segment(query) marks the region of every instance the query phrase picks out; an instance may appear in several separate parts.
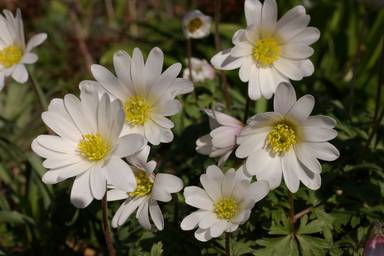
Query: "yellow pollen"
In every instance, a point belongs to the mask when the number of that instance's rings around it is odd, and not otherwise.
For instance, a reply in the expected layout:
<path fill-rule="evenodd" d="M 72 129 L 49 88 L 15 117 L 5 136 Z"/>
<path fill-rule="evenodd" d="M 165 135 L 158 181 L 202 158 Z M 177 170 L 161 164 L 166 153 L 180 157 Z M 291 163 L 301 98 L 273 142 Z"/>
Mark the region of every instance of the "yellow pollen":
<path fill-rule="evenodd" d="M 189 32 L 193 33 L 199 29 L 203 24 L 202 20 L 200 18 L 196 17 L 189 21 L 188 26 L 188 28 Z"/>
<path fill-rule="evenodd" d="M 281 50 L 280 47 L 279 42 L 276 38 L 270 37 L 266 38 L 265 38 L 257 40 L 253 49 L 253 57 L 261 67 L 267 67 L 271 65 L 277 60 L 279 59 Z"/>
<path fill-rule="evenodd" d="M 143 98 L 139 96 L 133 96 L 129 98 L 125 102 L 124 106 L 125 116 L 126 122 L 129 122 L 132 126 L 143 125 L 146 121 L 148 117 L 151 107 L 149 103 Z"/>
<path fill-rule="evenodd" d="M 85 134 L 78 145 L 78 149 L 83 157 L 90 161 L 98 161 L 103 159 L 109 152 L 111 148 L 111 145 L 100 136 L 102 135 L 96 134 Z"/>
<path fill-rule="evenodd" d="M 267 143 L 273 153 L 277 153 L 278 154 L 287 152 L 292 146 L 293 145 L 297 143 L 297 135 L 294 128 L 291 127 L 293 126 L 285 121 L 283 121 L 275 124 L 272 129 L 269 133 L 267 137 Z"/>
<path fill-rule="evenodd" d="M 153 182 L 152 182 L 144 171 L 139 171 L 135 176 L 137 185 L 136 190 L 132 192 L 128 193 L 128 195 L 132 197 L 136 197 L 145 196 L 151 193 L 153 185 Z"/>
<path fill-rule="evenodd" d="M 219 219 L 222 219 L 229 220 L 236 216 L 238 214 L 239 210 L 239 205 L 237 201 L 234 198 L 230 197 L 225 197 L 215 203 L 214 206 L 214 212 Z"/>
<path fill-rule="evenodd" d="M 17 46 L 13 44 L 0 50 L 0 64 L 6 68 L 8 68 L 20 62 L 21 59 L 23 55 L 23 53 L 22 49 Z"/>

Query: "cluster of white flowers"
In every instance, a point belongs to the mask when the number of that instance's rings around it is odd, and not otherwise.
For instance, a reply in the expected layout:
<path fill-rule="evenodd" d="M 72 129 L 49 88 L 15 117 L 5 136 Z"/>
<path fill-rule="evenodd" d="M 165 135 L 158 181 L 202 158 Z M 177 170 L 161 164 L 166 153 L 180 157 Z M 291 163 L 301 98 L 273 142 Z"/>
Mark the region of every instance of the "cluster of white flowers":
<path fill-rule="evenodd" d="M 49 170 L 43 177 L 43 181 L 48 184 L 54 184 L 69 178 L 75 177 L 71 193 L 71 201 L 74 206 L 81 208 L 87 207 L 94 199 L 101 200 L 107 192 L 107 200 L 125 200 L 115 215 L 112 222 L 113 227 L 121 226 L 138 207 L 137 217 L 141 225 L 147 229 L 151 228 L 150 216 L 154 225 L 160 230 L 165 226 L 162 214 L 156 201 L 168 202 L 172 199 L 170 194 L 180 191 L 183 187 L 183 181 L 174 175 L 162 173 L 155 174 L 156 161 L 147 161 L 151 149 L 147 142 L 156 145 L 170 142 L 174 139 L 171 129 L 175 125 L 167 117 L 174 115 L 180 111 L 182 104 L 174 97 L 193 91 L 193 86 L 189 80 L 177 77 L 181 70 L 181 64 L 175 63 L 162 73 L 164 54 L 159 48 L 152 48 L 145 62 L 141 51 L 136 47 L 131 58 L 124 50 L 116 52 L 113 59 L 116 76 L 100 65 L 93 65 L 91 69 L 96 81 L 84 81 L 80 83 L 80 100 L 73 95 L 67 95 L 62 99 L 53 99 L 49 105 L 48 110 L 42 114 L 43 121 L 56 135 L 40 135 L 32 142 L 32 148 L 35 153 L 46 159 L 42 165 Z"/>
<path fill-rule="evenodd" d="M 184 189 L 185 203 L 199 209 L 186 217 L 181 223 L 182 230 L 191 230 L 197 227 L 195 237 L 202 242 L 219 236 L 224 232 L 232 232 L 249 219 L 254 204 L 280 185 L 283 178 L 288 189 L 293 193 L 299 189 L 300 181 L 307 187 L 313 190 L 319 189 L 321 184 L 321 165 L 318 160 L 332 161 L 338 158 L 339 152 L 329 141 L 336 137 L 335 120 L 326 116 L 310 116 L 314 106 L 314 96 L 305 95 L 298 99 L 290 80 L 299 80 L 314 73 L 314 67 L 309 58 L 314 52 L 310 45 L 319 39 L 320 33 L 316 28 L 308 27 L 310 19 L 303 6 L 294 7 L 278 20 L 276 0 L 246 0 L 244 7 L 247 27 L 236 32 L 233 37 L 234 47 L 220 52 L 213 56 L 211 62 L 217 69 L 228 70 L 239 69 L 240 80 L 248 83 L 248 96 L 254 100 L 264 97 L 268 99 L 274 95 L 274 112 L 259 113 L 249 118 L 245 124 L 233 117 L 219 111 L 206 109 L 205 113 L 209 116 L 211 132 L 196 141 L 196 151 L 214 158 L 219 157 L 218 165 L 222 166 L 234 150 L 237 158 L 246 158 L 245 163 L 238 170 L 230 169 L 224 172 L 213 164 L 199 177 L 203 187 L 189 186 Z M 99 200 L 106 196 L 108 201 L 125 200 L 113 217 L 112 227 L 122 226 L 131 214 L 137 210 L 136 218 L 144 228 L 151 229 L 153 224 L 159 230 L 164 229 L 164 219 L 157 201 L 167 202 L 172 199 L 171 194 L 182 190 L 183 184 L 181 179 L 171 174 L 155 173 L 156 161 L 148 161 L 150 146 L 173 141 L 173 123 L 168 117 L 175 115 L 181 110 L 181 104 L 175 97 L 193 91 L 192 82 L 188 80 L 190 70 L 184 71 L 184 78 L 177 78 L 182 68 L 180 63 L 173 64 L 163 72 L 164 53 L 157 46 L 150 51 L 146 60 L 139 49 L 135 48 L 131 57 L 126 51 L 118 51 L 113 55 L 114 74 L 101 65 L 91 65 L 91 71 L 96 81 L 84 81 L 80 83 L 80 99 L 70 93 L 62 99 L 53 99 L 42 116 L 43 121 L 56 135 L 40 135 L 32 141 L 32 150 L 44 159 L 43 166 L 48 169 L 42 179 L 46 184 L 54 184 L 74 177 L 70 198 L 73 205 L 80 208 L 86 207 L 95 199 Z M 38 57 L 30 51 L 46 39 L 46 33 L 33 37 L 25 47 L 22 18 L 19 9 L 15 17 L 8 11 L 4 11 L 4 16 L 0 15 L 0 91 L 4 84 L 4 78 L 10 76 L 22 83 L 28 80 L 28 73 L 24 65 L 34 63 Z M 201 38 L 210 34 L 211 18 L 197 10 L 187 14 L 183 20 L 184 32 L 187 38 Z M 196 82 L 214 78 L 214 71 L 207 61 L 192 58 L 192 74 Z M 254 175 L 257 181 L 251 180 Z"/>

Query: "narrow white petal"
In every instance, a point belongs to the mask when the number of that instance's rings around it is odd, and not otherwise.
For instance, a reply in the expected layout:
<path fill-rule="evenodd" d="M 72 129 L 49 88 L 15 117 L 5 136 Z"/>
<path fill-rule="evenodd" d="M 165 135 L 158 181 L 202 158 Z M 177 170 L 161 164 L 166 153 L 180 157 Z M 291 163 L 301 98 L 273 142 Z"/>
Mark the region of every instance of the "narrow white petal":
<path fill-rule="evenodd" d="M 90 187 L 90 172 L 86 172 L 76 178 L 72 186 L 70 199 L 71 197 L 71 202 L 75 207 L 80 208 L 84 208 L 86 207 L 92 202 L 93 198 Z"/>
<path fill-rule="evenodd" d="M 163 230 L 164 228 L 164 219 L 162 213 L 158 204 L 155 200 L 150 200 L 149 203 L 149 210 L 151 218 L 153 222 L 158 230 Z"/>
<path fill-rule="evenodd" d="M 244 4 L 244 9 L 246 20 L 247 26 L 248 26 L 253 24 L 259 26 L 261 22 L 261 20 L 262 14 L 261 16 L 262 9 L 262 5 L 259 0 L 246 0 Z"/>
<path fill-rule="evenodd" d="M 298 168 L 299 168 L 299 164 L 296 157 L 295 153 L 293 150 L 289 150 L 291 151 L 286 152 L 282 159 L 283 174 L 284 180 L 289 190 L 293 193 L 297 192 L 298 189 L 300 184 L 300 181 L 296 173 Z"/>

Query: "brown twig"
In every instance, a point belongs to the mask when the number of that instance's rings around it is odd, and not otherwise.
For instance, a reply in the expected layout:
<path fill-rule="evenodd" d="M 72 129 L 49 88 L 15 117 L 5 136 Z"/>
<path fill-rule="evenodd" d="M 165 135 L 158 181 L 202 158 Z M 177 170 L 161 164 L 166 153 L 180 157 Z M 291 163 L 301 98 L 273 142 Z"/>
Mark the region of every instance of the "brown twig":
<path fill-rule="evenodd" d="M 107 245 L 109 256 L 116 256 L 116 252 L 113 246 L 112 235 L 109 227 L 108 216 L 107 194 L 106 192 L 103 198 L 102 197 L 101 205 L 102 209 L 103 231 L 104 235 Z"/>
<path fill-rule="evenodd" d="M 295 229 L 295 218 L 294 203 L 293 192 L 292 194 L 289 190 L 288 192 L 288 200 L 290 208 L 289 209 L 289 219 L 291 227 L 291 233 L 294 234 L 295 234 L 296 230 Z"/>
<path fill-rule="evenodd" d="M 77 13 L 77 9 L 74 3 L 70 2 L 69 7 L 69 12 L 70 18 L 76 37 L 77 40 L 79 44 L 79 48 L 81 53 L 84 58 L 86 68 L 90 75 L 92 75 L 91 70 L 91 66 L 94 62 L 93 58 L 86 43 L 86 36 L 83 30 L 79 21 Z"/>
<path fill-rule="evenodd" d="M 221 0 L 215 0 L 214 3 L 214 18 L 215 32 L 214 36 L 215 40 L 215 45 L 216 51 L 221 51 L 222 47 L 221 44 L 221 40 L 220 36 L 219 27 L 221 16 L 220 17 L 221 4 Z M 228 109 L 231 109 L 231 101 L 232 101 L 231 97 L 229 93 L 229 88 L 227 79 L 223 70 L 221 70 L 220 73 L 220 79 L 223 91 L 225 101 Z"/>
<path fill-rule="evenodd" d="M 230 248 L 230 233 L 226 232 L 225 233 L 225 254 L 226 256 L 230 256 L 231 255 Z"/>

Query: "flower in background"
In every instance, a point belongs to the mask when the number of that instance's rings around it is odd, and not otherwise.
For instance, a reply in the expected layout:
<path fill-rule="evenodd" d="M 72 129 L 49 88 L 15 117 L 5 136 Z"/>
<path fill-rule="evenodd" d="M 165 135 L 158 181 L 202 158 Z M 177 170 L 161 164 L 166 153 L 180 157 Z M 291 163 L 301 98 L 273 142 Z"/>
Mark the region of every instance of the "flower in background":
<path fill-rule="evenodd" d="M 80 88 L 84 85 L 93 85 L 97 87 L 99 92 L 107 92 L 113 99 L 117 99 L 122 103 L 125 114 L 125 120 L 122 134 L 137 133 L 144 135 L 147 140 L 153 145 L 157 145 L 161 143 L 170 143 L 173 139 L 173 134 L 171 130 L 174 126 L 173 122 L 167 118 L 179 112 L 181 108 L 180 102 L 174 98 L 179 95 L 191 92 L 193 89 L 193 85 L 189 80 L 177 77 L 181 70 L 181 64 L 177 63 L 172 65 L 162 73 L 164 56 L 162 50 L 156 47 L 151 50 L 145 63 L 142 53 L 138 48 L 134 49 L 132 58 L 124 51 L 119 51 L 114 54 L 113 61 L 115 70 L 117 77 L 101 65 L 92 65 L 91 68 L 92 73 L 97 81 L 84 81 L 80 84 Z"/>
<path fill-rule="evenodd" d="M 0 92 L 4 86 L 4 82 L 5 78 L 10 76 L 19 83 L 25 83 L 28 79 L 28 72 L 24 64 L 33 64 L 38 60 L 38 56 L 31 51 L 46 40 L 48 34 L 42 33 L 33 36 L 28 42 L 26 46 L 25 43 L 23 22 L 20 9 L 18 9 L 15 17 L 9 10 L 3 10 L 3 15 L 0 14 Z"/>
<path fill-rule="evenodd" d="M 369 239 L 367 241 L 365 245 L 364 252 L 363 256 L 380 256 L 384 255 L 384 236 L 382 228 L 382 224 L 378 221 L 376 221 L 369 235 Z"/>
<path fill-rule="evenodd" d="M 220 158 L 218 163 L 220 167 L 228 158 L 234 149 L 236 145 L 236 139 L 244 125 L 242 122 L 228 115 L 221 112 L 205 109 L 206 114 L 209 116 L 210 122 L 210 128 L 213 130 L 208 134 L 203 136 L 196 141 L 196 151 L 202 154 L 207 155 L 213 158 L 220 157 Z"/>
<path fill-rule="evenodd" d="M 249 119 L 246 125 L 242 130 L 237 140 L 239 146 L 236 151 L 236 156 L 240 158 L 247 158 L 246 163 L 247 171 L 252 175 L 256 175 L 257 180 L 268 180 L 272 190 L 281 184 L 282 175 L 289 190 L 294 193 L 298 190 L 300 181 L 306 186 L 313 190 L 320 188 L 321 184 L 321 165 L 317 159 L 321 159 L 327 161 L 333 161 L 339 157 L 339 151 L 331 144 L 327 141 L 334 139 L 338 133 L 333 129 L 337 123 L 330 117 L 320 115 L 314 116 L 310 116 L 314 106 L 314 98 L 310 95 L 306 95 L 297 100 L 294 88 L 289 83 L 283 83 L 278 86 L 274 100 L 274 112 L 269 112 L 257 114 Z"/>
<path fill-rule="evenodd" d="M 45 184 L 55 184 L 71 177 L 75 177 L 71 193 L 71 201 L 77 208 L 83 208 L 89 205 L 93 199 L 101 199 L 106 192 L 107 182 L 115 186 L 130 192 L 134 191 L 136 187 L 136 179 L 130 167 L 121 158 L 133 155 L 143 148 L 146 142 L 143 136 L 138 134 L 132 134 L 120 137 L 124 122 L 124 114 L 121 104 L 116 100 L 111 102 L 106 93 L 100 99 L 93 87 L 87 87 L 81 93 L 81 101 L 73 95 L 69 94 L 62 99 L 53 99 L 49 105 L 48 110 L 42 114 L 43 122 L 58 135 L 41 135 L 32 141 L 32 148 L 35 153 L 44 158 L 43 166 L 49 170 L 44 175 L 42 179 Z"/>
<path fill-rule="evenodd" d="M 236 172 L 233 168 L 229 170 L 224 174 L 216 165 L 212 165 L 207 168 L 206 174 L 200 175 L 200 181 L 204 189 L 196 186 L 189 186 L 184 189 L 185 203 L 199 209 L 184 218 L 180 225 L 183 230 L 191 230 L 198 227 L 195 233 L 195 237 L 200 241 L 207 241 L 213 238 L 218 237 L 224 232 L 234 232 L 239 226 L 247 221 L 253 208 L 255 203 L 265 197 L 269 191 L 268 183 L 265 181 L 258 181 L 250 184 L 250 178 L 244 172 L 244 166 L 239 168 Z"/>
<path fill-rule="evenodd" d="M 169 202 L 172 198 L 171 193 L 176 193 L 183 189 L 183 183 L 181 179 L 173 175 L 162 173 L 155 174 L 154 171 L 157 162 L 153 161 L 147 162 L 150 149 L 147 145 L 141 152 L 134 156 L 130 157 L 128 161 L 133 165 L 133 170 L 135 174 L 137 186 L 135 191 L 129 191 L 124 189 L 116 188 L 108 191 L 107 196 L 107 201 L 121 200 L 126 199 L 117 211 L 112 220 L 112 227 L 118 227 L 124 224 L 131 214 L 137 209 L 136 217 L 141 225 L 146 229 L 151 229 L 150 218 L 158 230 L 163 230 L 164 226 L 164 219 L 157 201 L 164 202 Z"/>
<path fill-rule="evenodd" d="M 206 37 L 210 34 L 212 20 L 211 17 L 204 15 L 201 11 L 197 10 L 196 10 L 188 12 L 185 16 L 184 16 L 182 21 L 184 34 L 188 38 L 198 39 Z"/>
<path fill-rule="evenodd" d="M 251 99 L 256 100 L 262 97 L 271 98 L 280 82 L 292 80 L 300 80 L 304 77 L 309 76 L 314 72 L 314 67 L 311 61 L 308 59 L 314 52 L 310 45 L 318 40 L 320 35 L 319 30 L 313 27 L 307 27 L 311 17 L 306 12 L 303 6 L 297 6 L 286 13 L 282 18 L 277 21 L 277 5 L 275 0 L 265 0 L 263 4 L 258 0 L 246 0 L 244 8 L 247 24 L 247 28 L 238 30 L 234 35 L 232 40 L 235 47 L 217 53 L 211 60 L 215 68 L 225 70 L 231 70 L 239 68 L 239 76 L 241 81 L 248 82 L 248 94 Z"/>
<path fill-rule="evenodd" d="M 214 69 L 205 59 L 191 58 L 191 63 L 192 75 L 194 82 L 202 82 L 206 80 L 213 80 L 215 77 L 215 71 Z M 190 75 L 189 68 L 185 68 L 183 72 L 183 78 L 188 79 L 190 78 Z"/>

